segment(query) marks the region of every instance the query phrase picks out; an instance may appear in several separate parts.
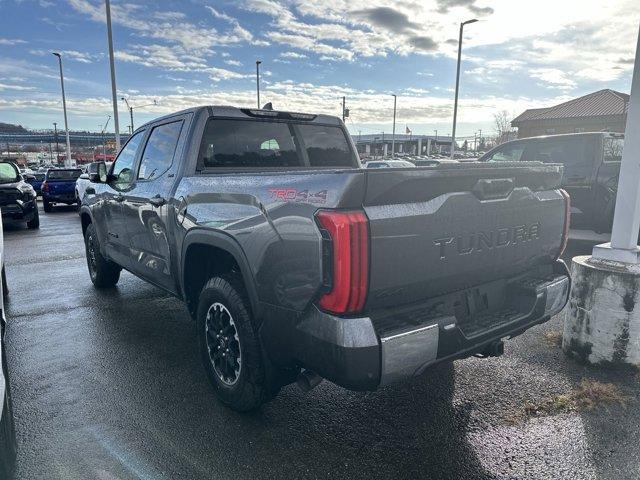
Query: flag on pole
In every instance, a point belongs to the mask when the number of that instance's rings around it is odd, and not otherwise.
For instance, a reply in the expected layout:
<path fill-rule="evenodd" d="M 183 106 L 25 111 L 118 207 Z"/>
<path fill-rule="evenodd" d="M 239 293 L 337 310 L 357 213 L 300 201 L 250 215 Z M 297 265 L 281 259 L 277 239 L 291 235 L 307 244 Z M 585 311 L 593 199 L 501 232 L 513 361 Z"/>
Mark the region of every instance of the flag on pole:
<path fill-rule="evenodd" d="M 405 133 L 407 134 L 411 134 L 413 132 L 408 128 L 407 124 L 405 127 L 406 131 Z"/>

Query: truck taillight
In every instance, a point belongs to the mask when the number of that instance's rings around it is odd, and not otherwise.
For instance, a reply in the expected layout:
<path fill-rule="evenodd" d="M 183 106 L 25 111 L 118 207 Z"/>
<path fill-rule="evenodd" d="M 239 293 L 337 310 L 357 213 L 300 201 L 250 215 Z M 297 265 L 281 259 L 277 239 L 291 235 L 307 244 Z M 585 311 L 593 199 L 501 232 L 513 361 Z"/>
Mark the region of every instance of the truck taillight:
<path fill-rule="evenodd" d="M 47 192 L 49 191 L 49 186 L 45 180 L 41 185 L 41 191 L 46 193 Z"/>
<path fill-rule="evenodd" d="M 369 240 L 368 219 L 363 211 L 343 211 L 321 210 L 315 216 L 323 232 L 323 260 L 323 268 L 328 271 L 323 272 L 323 283 L 328 287 L 328 291 L 320 298 L 319 305 L 322 309 L 332 313 L 341 314 L 353 314 L 362 310 L 365 303 L 368 285 Z"/>
<path fill-rule="evenodd" d="M 563 254 L 568 242 L 569 232 L 570 227 L 571 203 L 569 194 L 563 189 L 560 189 L 560 192 L 564 199 L 565 207 L 565 212 L 564 225 L 561 244 L 559 251 L 557 255 L 556 260 L 560 258 L 562 254 Z"/>

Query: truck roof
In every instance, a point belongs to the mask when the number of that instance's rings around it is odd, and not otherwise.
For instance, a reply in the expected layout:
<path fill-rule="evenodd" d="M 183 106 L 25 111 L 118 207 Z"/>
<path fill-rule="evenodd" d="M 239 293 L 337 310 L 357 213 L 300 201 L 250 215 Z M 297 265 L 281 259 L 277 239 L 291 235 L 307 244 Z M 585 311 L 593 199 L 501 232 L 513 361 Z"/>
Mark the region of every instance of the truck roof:
<path fill-rule="evenodd" d="M 339 117 L 330 115 L 296 112 L 281 110 L 277 110 L 259 109 L 247 107 L 239 107 L 219 105 L 204 105 L 183 110 L 162 116 L 144 124 L 139 129 L 144 128 L 148 125 L 176 116 L 191 113 L 198 114 L 206 111 L 209 116 L 214 116 L 250 119 L 251 118 L 288 118 L 294 120 L 298 120 L 307 121 L 311 123 L 319 123 L 336 125 L 340 125 L 341 121 Z"/>

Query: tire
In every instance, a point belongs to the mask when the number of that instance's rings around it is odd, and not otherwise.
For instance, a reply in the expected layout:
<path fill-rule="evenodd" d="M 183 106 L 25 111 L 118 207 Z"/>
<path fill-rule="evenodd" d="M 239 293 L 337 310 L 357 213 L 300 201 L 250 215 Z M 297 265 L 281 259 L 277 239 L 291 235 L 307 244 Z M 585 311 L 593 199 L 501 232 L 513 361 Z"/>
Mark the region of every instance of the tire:
<path fill-rule="evenodd" d="M 95 228 L 93 224 L 89 224 L 85 233 L 85 251 L 87 260 L 87 264 L 91 280 L 96 288 L 110 288 L 115 286 L 120 278 L 121 267 L 113 262 L 105 258 L 101 253 Z"/>
<path fill-rule="evenodd" d="M 52 210 L 52 206 L 50 202 L 46 200 L 43 199 L 43 208 L 46 213 L 50 213 Z"/>
<path fill-rule="evenodd" d="M 256 326 L 252 317 L 244 287 L 239 276 L 234 273 L 218 277 L 213 277 L 205 285 L 200 293 L 197 314 L 198 343 L 204 367 L 215 391 L 221 402 L 232 409 L 241 412 L 254 410 L 274 397 L 279 389 L 274 383 L 268 381 L 266 360 L 263 355 Z"/>
<path fill-rule="evenodd" d="M 8 297 L 9 290 L 7 281 L 6 276 L 6 271 L 4 265 L 2 265 L 1 270 L 1 275 L 0 273 L 2 285 L 2 294 L 5 299 Z"/>
<path fill-rule="evenodd" d="M 38 210 L 36 205 L 36 207 L 35 216 L 29 221 L 27 223 L 27 227 L 30 229 L 39 229 L 40 223 Z"/>
<path fill-rule="evenodd" d="M 6 386 L 5 395 L 3 402 L 2 414 L 0 420 L 0 478 L 4 478 L 8 479 L 12 478 L 15 470 L 16 449 L 15 428 L 10 390 L 7 376 L 4 378 L 7 382 Z"/>

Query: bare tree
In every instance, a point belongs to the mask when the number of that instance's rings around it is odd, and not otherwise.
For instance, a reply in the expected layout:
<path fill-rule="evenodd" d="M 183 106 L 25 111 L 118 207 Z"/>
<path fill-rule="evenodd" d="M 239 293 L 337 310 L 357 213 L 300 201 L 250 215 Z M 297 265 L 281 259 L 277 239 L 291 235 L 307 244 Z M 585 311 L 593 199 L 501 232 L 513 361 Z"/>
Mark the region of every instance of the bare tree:
<path fill-rule="evenodd" d="M 511 117 L 507 111 L 505 110 L 494 114 L 494 127 L 496 135 L 495 144 L 498 145 L 503 143 L 509 140 L 509 134 L 511 131 Z"/>

